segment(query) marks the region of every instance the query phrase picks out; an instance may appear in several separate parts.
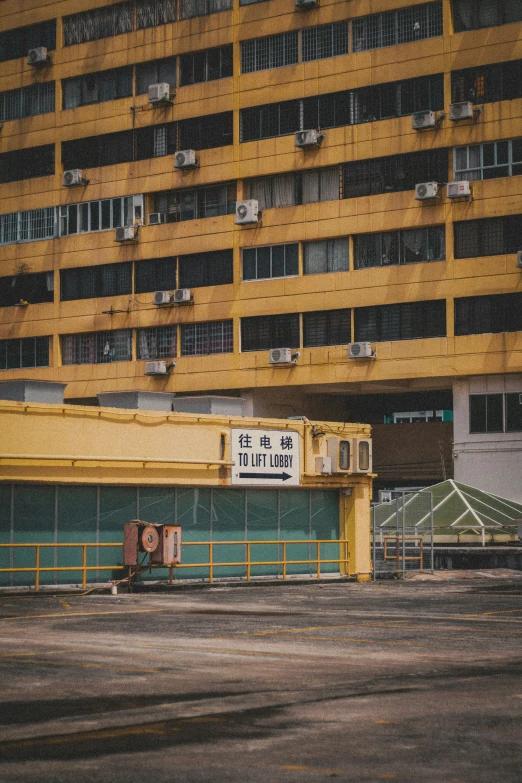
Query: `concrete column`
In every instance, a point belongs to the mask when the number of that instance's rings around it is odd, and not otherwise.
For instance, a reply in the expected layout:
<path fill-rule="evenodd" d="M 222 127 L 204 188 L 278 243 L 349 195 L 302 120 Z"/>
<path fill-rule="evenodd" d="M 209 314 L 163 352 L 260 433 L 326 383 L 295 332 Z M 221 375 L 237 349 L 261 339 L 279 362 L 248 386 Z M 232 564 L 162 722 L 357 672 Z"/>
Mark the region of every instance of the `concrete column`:
<path fill-rule="evenodd" d="M 370 503 L 372 487 L 372 480 L 367 480 L 353 486 L 351 496 L 341 496 L 341 535 L 348 539 L 350 555 L 349 562 L 349 575 L 357 577 L 358 581 L 369 581 L 372 571 L 370 537 Z"/>

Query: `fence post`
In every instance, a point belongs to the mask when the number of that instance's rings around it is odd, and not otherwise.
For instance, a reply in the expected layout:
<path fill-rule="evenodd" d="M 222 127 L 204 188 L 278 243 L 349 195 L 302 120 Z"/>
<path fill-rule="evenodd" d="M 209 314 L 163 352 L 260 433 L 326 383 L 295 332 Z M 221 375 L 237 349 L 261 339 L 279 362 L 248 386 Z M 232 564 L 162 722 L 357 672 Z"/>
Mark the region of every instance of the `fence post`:
<path fill-rule="evenodd" d="M 82 548 L 83 552 L 82 561 L 82 567 L 83 571 L 82 576 L 82 589 L 86 590 L 87 584 L 87 546 L 84 544 Z"/>
<path fill-rule="evenodd" d="M 375 509 L 375 505 L 371 506 L 372 530 L 372 580 L 375 581 L 376 579 L 376 533 L 375 516 L 376 518 Z"/>
<path fill-rule="evenodd" d="M 287 576 L 287 547 L 286 542 L 287 541 L 283 542 L 283 580 L 286 580 Z"/>
<path fill-rule="evenodd" d="M 433 494 L 434 493 L 430 492 L 430 512 L 431 534 L 430 559 L 431 559 L 431 573 L 434 574 L 434 521 L 433 517 L 434 513 L 433 504 Z"/>
<path fill-rule="evenodd" d="M 402 579 L 406 578 L 405 577 L 406 561 L 406 553 L 405 549 L 406 545 L 405 536 L 405 515 L 405 494 L 403 491 L 402 496 Z"/>
<path fill-rule="evenodd" d="M 247 557 L 247 581 L 250 582 L 251 580 L 251 546 L 249 542 L 246 543 Z"/>
<path fill-rule="evenodd" d="M 317 578 L 319 581 L 320 577 L 320 559 L 321 555 L 320 548 L 320 541 L 316 542 L 316 548 L 317 568 Z"/>
<path fill-rule="evenodd" d="M 213 542 L 209 542 L 209 582 L 212 583 L 213 581 Z"/>
<path fill-rule="evenodd" d="M 39 591 L 40 585 L 40 546 L 36 544 L 35 549 L 35 592 Z"/>

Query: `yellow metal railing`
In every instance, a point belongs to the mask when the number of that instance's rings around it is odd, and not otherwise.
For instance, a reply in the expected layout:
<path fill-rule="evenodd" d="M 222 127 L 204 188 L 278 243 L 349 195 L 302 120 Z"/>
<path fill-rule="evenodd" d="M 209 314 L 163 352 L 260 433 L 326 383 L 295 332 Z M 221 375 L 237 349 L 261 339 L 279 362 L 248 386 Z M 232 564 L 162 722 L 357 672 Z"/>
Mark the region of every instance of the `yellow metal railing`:
<path fill-rule="evenodd" d="M 300 565 L 315 565 L 316 577 L 320 580 L 322 567 L 329 564 L 337 564 L 347 572 L 349 561 L 349 543 L 347 539 L 315 539 L 311 540 L 266 540 L 207 542 L 182 542 L 182 550 L 191 547 L 208 547 L 208 561 L 200 563 L 182 563 L 172 566 L 146 563 L 139 569 L 144 570 L 151 568 L 169 568 L 169 583 L 173 584 L 173 571 L 179 569 L 203 568 L 208 569 L 208 582 L 214 582 L 214 570 L 220 568 L 241 567 L 245 568 L 247 582 L 251 581 L 252 567 L 267 566 L 282 567 L 282 579 L 287 580 L 289 566 Z M 5 550 L 33 549 L 35 554 L 34 565 L 25 567 L 12 566 L 0 568 L 0 573 L 34 573 L 35 577 L 34 588 L 37 592 L 40 588 L 40 574 L 52 572 L 82 572 L 82 588 L 86 590 L 88 571 L 122 571 L 122 581 L 125 577 L 125 567 L 121 563 L 110 565 L 87 565 L 87 553 L 89 549 L 122 547 L 121 542 L 105 543 L 48 543 L 0 544 L 0 551 Z M 81 549 L 82 564 L 63 566 L 41 566 L 41 549 Z M 214 554 L 215 547 L 240 546 L 245 547 L 245 559 L 222 562 L 216 561 Z M 276 545 L 282 549 L 282 557 L 276 560 L 252 559 L 252 547 L 269 546 Z M 304 545 L 315 548 L 315 557 L 300 559 L 287 559 L 287 549 L 289 545 Z M 325 558 L 320 555 L 322 545 L 339 545 L 339 558 Z"/>

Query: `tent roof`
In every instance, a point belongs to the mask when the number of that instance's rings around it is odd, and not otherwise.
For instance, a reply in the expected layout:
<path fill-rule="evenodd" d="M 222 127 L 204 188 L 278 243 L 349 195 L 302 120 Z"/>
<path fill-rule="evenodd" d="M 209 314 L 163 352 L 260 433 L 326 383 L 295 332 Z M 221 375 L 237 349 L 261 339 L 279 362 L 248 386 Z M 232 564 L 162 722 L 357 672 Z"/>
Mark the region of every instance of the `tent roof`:
<path fill-rule="evenodd" d="M 429 525 L 430 506 L 428 493 L 432 493 L 433 501 L 433 520 L 434 528 L 457 528 L 461 533 L 463 529 L 497 529 L 517 527 L 517 520 L 522 520 L 522 505 L 506 499 L 450 479 L 415 493 L 404 495 L 404 507 L 407 527 L 415 526 L 424 527 Z M 374 508 L 379 511 L 376 519 L 378 527 L 396 526 L 396 505 L 392 504 L 379 504 Z M 402 509 L 402 497 L 398 498 L 399 509 Z M 389 508 L 389 515 L 384 511 Z"/>

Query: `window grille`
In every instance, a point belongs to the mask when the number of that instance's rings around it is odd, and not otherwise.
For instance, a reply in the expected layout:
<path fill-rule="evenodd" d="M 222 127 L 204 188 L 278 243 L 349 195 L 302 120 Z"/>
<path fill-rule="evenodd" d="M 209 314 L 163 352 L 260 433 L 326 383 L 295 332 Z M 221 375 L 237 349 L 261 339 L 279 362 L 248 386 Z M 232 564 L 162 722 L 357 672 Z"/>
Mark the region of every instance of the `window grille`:
<path fill-rule="evenodd" d="M 132 66 L 95 73 L 86 74 L 68 79 L 62 80 L 63 109 L 75 108 L 79 106 L 108 101 L 131 96 L 133 91 L 132 82 Z"/>
<path fill-rule="evenodd" d="M 176 275 L 177 265 L 175 257 L 167 257 L 163 258 L 151 259 L 135 262 L 135 293 L 141 293 L 152 292 L 160 290 L 173 290 L 177 288 L 176 279 Z"/>
<path fill-rule="evenodd" d="M 355 340 L 372 342 L 405 340 L 446 336 L 446 300 L 440 300 L 403 303 L 355 308 Z"/>
<path fill-rule="evenodd" d="M 348 54 L 348 21 L 342 21 L 331 24 L 320 26 L 306 28 L 301 31 L 302 41 L 302 61 L 304 62 L 327 58 L 341 55 Z"/>
<path fill-rule="evenodd" d="M 522 59 L 506 62 L 493 64 L 452 72 L 451 76 L 452 88 L 452 102 L 458 102 L 471 101 L 475 104 L 479 104 L 504 100 L 510 100 L 522 97 Z"/>
<path fill-rule="evenodd" d="M 235 213 L 236 191 L 236 183 L 228 183 L 221 185 L 160 193 L 154 195 L 154 211 L 167 214 L 167 222 L 178 222 Z"/>
<path fill-rule="evenodd" d="M 455 302 L 455 335 L 463 335 L 522 331 L 522 293 L 509 293 L 492 295 L 457 298 Z"/>
<path fill-rule="evenodd" d="M 522 138 L 460 147 L 454 149 L 454 174 L 456 180 L 482 180 L 508 176 L 514 176 L 522 174 Z"/>
<path fill-rule="evenodd" d="M 180 18 L 183 19 L 196 17 L 232 9 L 232 0 L 180 0 Z"/>
<path fill-rule="evenodd" d="M 241 319 L 241 351 L 245 352 L 285 347 L 296 348 L 300 347 L 300 338 L 299 313 L 249 317 Z"/>
<path fill-rule="evenodd" d="M 298 31 L 293 31 L 271 36 L 241 42 L 241 53 L 242 73 L 249 73 L 262 70 L 276 68 L 298 63 Z"/>
<path fill-rule="evenodd" d="M 500 25 L 513 22 L 522 21 L 522 7 L 519 0 L 453 0 L 452 6 L 453 14 L 454 31 L 459 32 Z"/>
<path fill-rule="evenodd" d="M 0 182 L 5 183 L 24 180 L 54 174 L 55 166 L 55 148 L 53 144 L 43 146 L 17 150 L 0 154 Z"/>
<path fill-rule="evenodd" d="M 288 244 L 242 249 L 243 280 L 255 280 L 298 275 L 298 244 Z"/>
<path fill-rule="evenodd" d="M 180 56 L 180 82 L 181 86 L 204 82 L 229 77 L 233 75 L 233 62 L 232 45 L 224 46 L 187 54 Z"/>
<path fill-rule="evenodd" d="M 319 311 L 315 312 L 303 313 L 303 346 L 307 347 L 337 345 L 348 344 L 351 340 L 351 313 L 350 309 L 341 309 L 339 310 Z"/>
<path fill-rule="evenodd" d="M 394 11 L 380 13 L 354 19 L 352 23 L 352 40 L 353 52 L 358 52 L 426 39 L 442 35 L 443 30 L 442 17 L 442 5 L 440 1 L 412 6 Z"/>
<path fill-rule="evenodd" d="M 175 358 L 177 354 L 177 325 L 168 325 L 170 326 L 154 327 L 137 330 L 137 359 L 144 360 L 170 358 Z"/>
<path fill-rule="evenodd" d="M 0 307 L 7 307 L 16 305 L 23 301 L 33 304 L 52 302 L 54 295 L 54 279 L 53 272 L 42 272 L 44 273 L 25 274 L 21 274 L 13 276 L 0 278 Z"/>
<path fill-rule="evenodd" d="M 176 21 L 176 0 L 136 0 L 136 29 L 140 29 L 152 27 Z"/>
<path fill-rule="evenodd" d="M 62 301 L 113 296 L 132 293 L 132 267 L 131 263 L 110 264 L 60 270 L 60 284 L 61 294 L 60 298 Z"/>
<path fill-rule="evenodd" d="M 233 283 L 233 254 L 231 250 L 225 250 L 179 256 L 179 288 L 194 288 L 229 284 Z"/>
<path fill-rule="evenodd" d="M 0 34 L 0 61 L 5 61 L 22 57 L 26 58 L 29 50 L 38 47 L 45 47 L 50 51 L 56 49 L 56 20 L 52 19 L 41 23 L 24 27 L 7 30 Z"/>
<path fill-rule="evenodd" d="M 33 116 L 55 111 L 55 81 L 52 82 L 44 82 L 13 90 L 0 93 L 0 122 Z"/>
<path fill-rule="evenodd" d="M 114 36 L 132 31 L 133 27 L 133 2 L 124 2 L 89 10 L 63 17 L 63 45 L 67 46 Z"/>
<path fill-rule="evenodd" d="M 522 248 L 522 214 L 477 220 L 456 222 L 453 224 L 454 230 L 454 258 L 460 258 L 478 257 L 506 253 L 515 253 Z"/>
<path fill-rule="evenodd" d="M 343 271 L 347 271 L 349 267 L 349 259 L 348 238 L 341 238 L 315 241 L 304 243 L 303 248 L 303 270 L 304 274 L 313 274 Z"/>
<path fill-rule="evenodd" d="M 138 195 L 111 199 L 105 199 L 66 205 L 60 207 L 60 236 L 79 233 L 86 233 L 131 225 L 143 219 L 143 195 Z"/>
<path fill-rule="evenodd" d="M 132 357 L 132 330 L 124 330 L 106 331 L 65 335 L 61 335 L 62 365 L 111 363 L 117 361 L 130 361 Z"/>
<path fill-rule="evenodd" d="M 33 241 L 44 239 L 53 238 L 56 232 L 55 219 L 56 211 L 54 207 L 46 207 L 33 210 L 0 215 L 0 244 L 10 244 L 23 241 Z"/>
<path fill-rule="evenodd" d="M 176 86 L 176 56 L 163 59 L 142 63 L 136 65 L 136 95 L 148 93 L 149 85 L 159 83 L 168 83 L 172 89 Z"/>
<path fill-rule="evenodd" d="M 363 234 L 354 237 L 355 269 L 363 268 L 445 260 L 445 226 L 435 226 L 372 234 Z"/>
<path fill-rule="evenodd" d="M 181 327 L 181 356 L 187 356 L 203 355 L 233 352 L 233 324 L 232 320 L 221 321 L 191 324 L 183 324 Z"/>
<path fill-rule="evenodd" d="M 18 339 L 0 340 L 0 370 L 42 367 L 49 366 L 49 346 L 50 336 L 34 337 Z"/>

